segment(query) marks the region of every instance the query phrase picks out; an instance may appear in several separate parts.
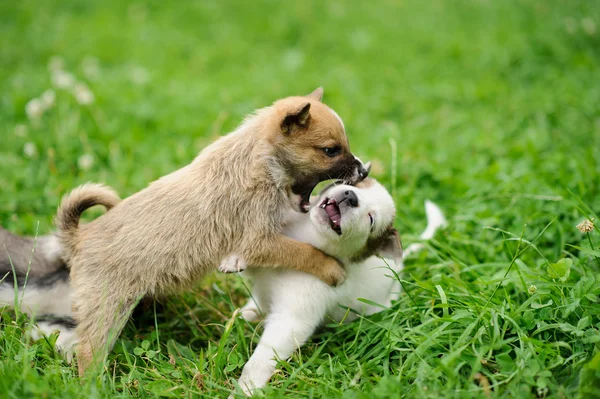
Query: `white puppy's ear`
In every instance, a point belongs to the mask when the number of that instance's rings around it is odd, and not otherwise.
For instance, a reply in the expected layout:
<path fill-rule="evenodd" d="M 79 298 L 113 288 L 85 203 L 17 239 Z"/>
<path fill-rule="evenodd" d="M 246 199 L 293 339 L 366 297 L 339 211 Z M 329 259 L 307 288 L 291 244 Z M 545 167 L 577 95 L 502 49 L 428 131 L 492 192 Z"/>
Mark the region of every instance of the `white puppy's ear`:
<path fill-rule="evenodd" d="M 369 162 L 367 162 L 364 166 L 365 170 L 366 168 L 367 174 L 368 175 L 369 175 L 371 171 L 372 163 L 370 160 Z"/>
<path fill-rule="evenodd" d="M 324 93 L 324 91 L 323 87 L 319 87 L 305 97 L 318 101 L 321 101 Z"/>
<path fill-rule="evenodd" d="M 284 134 L 288 134 L 292 132 L 295 127 L 305 127 L 310 117 L 310 109 L 311 105 L 308 101 L 307 103 L 303 104 L 297 108 L 290 111 L 287 114 L 284 118 L 281 124 L 281 129 Z"/>
<path fill-rule="evenodd" d="M 380 248 L 377 253 L 381 257 L 385 259 L 392 259 L 396 264 L 400 264 L 402 260 L 403 251 L 401 242 L 399 234 L 397 230 L 391 227 L 386 231 Z"/>

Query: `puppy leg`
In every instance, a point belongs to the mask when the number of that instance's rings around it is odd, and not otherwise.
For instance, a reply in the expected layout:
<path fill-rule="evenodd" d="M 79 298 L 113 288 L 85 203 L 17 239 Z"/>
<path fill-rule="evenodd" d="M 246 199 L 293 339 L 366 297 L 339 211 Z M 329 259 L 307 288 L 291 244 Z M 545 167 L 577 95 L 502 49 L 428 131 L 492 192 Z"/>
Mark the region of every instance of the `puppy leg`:
<path fill-rule="evenodd" d="M 141 296 L 135 297 L 127 297 L 114 292 L 104 293 L 99 290 L 95 291 L 88 291 L 84 293 L 77 292 L 73 300 L 75 316 L 77 321 L 76 334 L 79 338 L 79 342 L 77 346 L 77 356 L 79 375 L 83 376 L 88 368 L 102 362 L 106 354 L 112 347 Z"/>
<path fill-rule="evenodd" d="M 240 255 L 250 266 L 257 265 L 265 267 L 285 267 L 309 273 L 314 275 L 330 286 L 336 286 L 340 284 L 345 280 L 346 274 L 342 264 L 338 261 L 312 246 L 308 244 L 289 238 L 283 235 L 278 235 L 273 238 L 264 240 L 256 243 L 253 247 L 241 252 Z"/>
<path fill-rule="evenodd" d="M 264 332 L 256 349 L 244 367 L 238 383 L 246 395 L 251 396 L 254 390 L 265 386 L 275 371 L 278 359 L 287 359 L 292 355 L 293 351 L 301 347 L 310 337 L 322 319 L 322 313 L 314 312 L 301 315 L 288 313 L 278 312 L 270 314 L 267 318 Z"/>

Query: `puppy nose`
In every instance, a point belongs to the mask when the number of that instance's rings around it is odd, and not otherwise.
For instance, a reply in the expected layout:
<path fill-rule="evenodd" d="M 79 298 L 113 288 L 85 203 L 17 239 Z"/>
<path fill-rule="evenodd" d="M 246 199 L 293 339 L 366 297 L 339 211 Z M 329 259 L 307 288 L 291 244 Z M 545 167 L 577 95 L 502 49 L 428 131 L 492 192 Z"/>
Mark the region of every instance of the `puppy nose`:
<path fill-rule="evenodd" d="M 344 200 L 346 200 L 351 207 L 357 207 L 358 205 L 358 198 L 354 191 L 350 190 L 346 190 L 344 193 Z"/>
<path fill-rule="evenodd" d="M 368 176 L 369 172 L 367 169 L 365 169 L 362 165 L 358 167 L 358 173 L 360 182 L 361 181 L 365 179 Z"/>

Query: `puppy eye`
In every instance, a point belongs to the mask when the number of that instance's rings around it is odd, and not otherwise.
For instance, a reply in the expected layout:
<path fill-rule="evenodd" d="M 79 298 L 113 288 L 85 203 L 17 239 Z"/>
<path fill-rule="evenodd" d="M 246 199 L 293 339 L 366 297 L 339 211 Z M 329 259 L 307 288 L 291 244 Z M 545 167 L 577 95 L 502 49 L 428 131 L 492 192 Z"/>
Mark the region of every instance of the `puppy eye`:
<path fill-rule="evenodd" d="M 335 146 L 333 147 L 326 147 L 322 148 L 322 150 L 326 155 L 330 157 L 334 157 L 340 154 L 341 152 L 341 147 L 339 146 Z"/>
<path fill-rule="evenodd" d="M 370 219 L 370 225 L 372 229 L 374 225 L 374 218 L 372 214 L 370 212 L 368 215 Z"/>

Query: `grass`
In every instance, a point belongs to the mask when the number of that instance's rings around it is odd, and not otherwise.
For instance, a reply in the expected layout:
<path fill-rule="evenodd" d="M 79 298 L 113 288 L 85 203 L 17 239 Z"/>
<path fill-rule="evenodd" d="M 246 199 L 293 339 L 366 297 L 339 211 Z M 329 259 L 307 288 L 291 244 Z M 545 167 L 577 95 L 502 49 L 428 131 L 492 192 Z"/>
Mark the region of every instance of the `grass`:
<path fill-rule="evenodd" d="M 284 361 L 264 397 L 422 398 L 505 397 L 600 398 L 600 237 L 597 229 L 585 236 L 574 227 L 583 219 L 595 217 L 600 207 L 600 11 L 594 1 L 435 1 L 333 2 L 305 1 L 289 3 L 261 0 L 250 2 L 95 2 L 26 0 L 0 3 L 0 224 L 22 234 L 47 233 L 60 196 L 86 181 L 106 182 L 125 196 L 138 191 L 153 180 L 188 163 L 210 140 L 233 129 L 245 114 L 286 95 L 307 93 L 319 85 L 325 86 L 325 100 L 344 118 L 354 153 L 374 163 L 374 173 L 393 193 L 399 210 L 396 224 L 407 244 L 424 228 L 423 200 L 430 197 L 446 211 L 451 224 L 416 258 L 408 261 L 402 281 L 406 291 L 391 309 L 344 326 L 328 326 L 288 362 Z M 24 337 L 26 319 L 6 310 L 0 313 L 0 396 L 8 398 L 37 397 L 226 397 L 259 336 L 260 327 L 230 317 L 246 296 L 244 286 L 236 276 L 210 276 L 192 291 L 149 307 L 130 322 L 107 361 L 105 374 L 81 384 L 74 368 L 56 356 L 49 341 L 28 342 Z M 55 88 L 55 104 L 39 118 L 29 119 L 25 105 L 53 86 L 50 67 L 60 62 L 95 95 L 92 104 L 80 105 L 70 91 Z"/>

